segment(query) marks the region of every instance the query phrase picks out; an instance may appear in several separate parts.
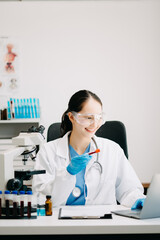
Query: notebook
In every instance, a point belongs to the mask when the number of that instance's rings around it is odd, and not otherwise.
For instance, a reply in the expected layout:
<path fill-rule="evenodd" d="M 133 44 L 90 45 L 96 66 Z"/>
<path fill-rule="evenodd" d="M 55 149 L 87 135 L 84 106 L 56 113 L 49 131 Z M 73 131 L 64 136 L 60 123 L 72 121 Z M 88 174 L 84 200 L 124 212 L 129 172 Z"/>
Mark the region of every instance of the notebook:
<path fill-rule="evenodd" d="M 140 219 L 155 218 L 160 217 L 160 174 L 155 174 L 152 179 L 150 186 L 148 189 L 146 199 L 144 203 L 144 205 L 142 209 L 130 210 L 132 209 L 126 210 L 120 210 L 112 211 L 112 213 L 123 216 L 130 217 L 138 219 Z"/>

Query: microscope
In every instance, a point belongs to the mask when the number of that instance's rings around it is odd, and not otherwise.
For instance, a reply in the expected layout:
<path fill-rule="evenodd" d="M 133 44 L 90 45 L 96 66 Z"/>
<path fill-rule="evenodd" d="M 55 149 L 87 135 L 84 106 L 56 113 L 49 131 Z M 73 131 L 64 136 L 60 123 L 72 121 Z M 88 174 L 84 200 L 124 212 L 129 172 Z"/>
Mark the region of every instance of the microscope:
<path fill-rule="evenodd" d="M 30 190 L 27 186 L 23 184 L 24 179 L 25 180 L 30 180 L 34 174 L 43 174 L 47 171 L 43 170 L 25 170 L 18 170 L 14 172 L 13 167 L 13 162 L 16 157 L 21 156 L 22 156 L 22 160 L 25 166 L 27 159 L 30 158 L 34 161 L 36 159 L 36 155 L 39 149 L 39 146 L 44 142 L 44 138 L 43 133 L 45 128 L 42 125 L 38 127 L 38 128 L 33 126 L 26 131 L 27 132 L 20 132 L 20 134 L 16 137 L 12 138 L 12 144 L 10 148 L 8 149 L 0 151 L 0 190 L 4 191 L 7 189 L 11 191 L 16 190 L 21 191 L 19 190 L 23 190 L 25 191 Z"/>

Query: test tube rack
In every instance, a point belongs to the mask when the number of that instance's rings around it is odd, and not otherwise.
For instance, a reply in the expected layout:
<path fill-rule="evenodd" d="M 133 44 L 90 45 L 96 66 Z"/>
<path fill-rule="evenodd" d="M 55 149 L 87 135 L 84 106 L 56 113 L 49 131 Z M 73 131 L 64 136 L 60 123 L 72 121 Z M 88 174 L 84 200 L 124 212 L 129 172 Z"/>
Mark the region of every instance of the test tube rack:
<path fill-rule="evenodd" d="M 31 206 L 30 216 L 28 216 L 28 207 L 24 207 L 24 215 L 22 216 L 19 214 L 21 213 L 20 210 L 21 212 L 19 205 L 16 209 L 12 207 L 8 207 L 10 208 L 6 210 L 6 207 L 2 207 L 1 210 L 1 214 L 0 219 L 36 219 L 37 217 L 37 208 L 32 208 Z"/>

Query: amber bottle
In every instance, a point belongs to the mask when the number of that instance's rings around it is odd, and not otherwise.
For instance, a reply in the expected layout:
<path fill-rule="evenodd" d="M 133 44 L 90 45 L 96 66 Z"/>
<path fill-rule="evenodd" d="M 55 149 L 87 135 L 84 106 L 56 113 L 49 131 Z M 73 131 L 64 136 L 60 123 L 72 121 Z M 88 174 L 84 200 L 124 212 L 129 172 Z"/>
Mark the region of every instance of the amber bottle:
<path fill-rule="evenodd" d="M 46 216 L 51 216 L 52 214 L 52 202 L 51 197 L 52 196 L 48 195 L 47 194 L 45 204 Z"/>

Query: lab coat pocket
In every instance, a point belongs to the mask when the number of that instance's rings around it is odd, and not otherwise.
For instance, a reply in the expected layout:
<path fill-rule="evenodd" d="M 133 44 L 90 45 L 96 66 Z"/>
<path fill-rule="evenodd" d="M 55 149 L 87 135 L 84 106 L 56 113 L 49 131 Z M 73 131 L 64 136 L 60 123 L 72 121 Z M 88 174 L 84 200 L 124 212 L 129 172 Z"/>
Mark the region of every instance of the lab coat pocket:
<path fill-rule="evenodd" d="M 102 204 L 107 204 L 105 205 L 110 204 L 108 205 L 112 204 L 116 204 L 115 187 L 114 181 L 113 181 L 110 179 L 105 179 L 105 181 L 101 182 L 100 186 L 99 187 L 99 192 L 97 194 L 96 198 L 94 200 L 93 204 L 97 204 L 101 205 Z"/>
<path fill-rule="evenodd" d="M 104 184 L 102 186 L 102 191 L 101 189 L 102 195 L 104 198 L 104 204 L 112 204 L 116 203 L 116 197 L 115 188 L 115 184 L 114 180 L 109 179 L 105 179 Z"/>

